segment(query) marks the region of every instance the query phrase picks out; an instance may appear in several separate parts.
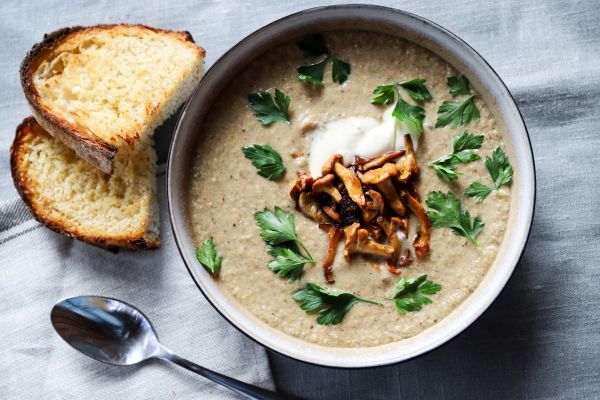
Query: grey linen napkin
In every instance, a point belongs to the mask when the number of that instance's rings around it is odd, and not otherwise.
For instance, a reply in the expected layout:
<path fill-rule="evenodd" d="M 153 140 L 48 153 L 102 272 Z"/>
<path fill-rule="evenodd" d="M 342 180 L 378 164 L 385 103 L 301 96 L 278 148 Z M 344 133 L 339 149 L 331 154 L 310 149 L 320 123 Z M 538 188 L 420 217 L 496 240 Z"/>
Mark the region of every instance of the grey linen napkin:
<path fill-rule="evenodd" d="M 170 230 L 165 195 L 165 173 L 158 174 L 161 209 L 161 248 L 153 251 L 128 252 L 122 251 L 117 254 L 56 234 L 34 220 L 20 199 L 0 203 L 0 289 L 3 300 L 0 304 L 0 399 L 167 399 L 224 399 L 238 397 L 204 379 L 177 367 L 158 362 L 151 362 L 141 367 L 119 367 L 106 365 L 90 359 L 71 348 L 55 333 L 51 325 L 49 315 L 52 306 L 61 299 L 79 294 L 98 294 L 122 299 L 139 307 L 152 321 L 161 341 L 175 352 L 202 365 L 239 379 L 272 389 L 274 385 L 264 349 L 241 334 L 220 316 L 204 298 L 196 287 L 180 258 Z"/>

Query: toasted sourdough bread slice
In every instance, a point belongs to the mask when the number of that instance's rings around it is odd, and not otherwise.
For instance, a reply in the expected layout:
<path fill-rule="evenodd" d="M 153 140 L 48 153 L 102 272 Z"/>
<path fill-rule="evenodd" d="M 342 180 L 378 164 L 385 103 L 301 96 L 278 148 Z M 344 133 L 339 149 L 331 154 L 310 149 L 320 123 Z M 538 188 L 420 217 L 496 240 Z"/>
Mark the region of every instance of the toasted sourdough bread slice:
<path fill-rule="evenodd" d="M 159 247 L 159 230 L 158 207 L 156 196 L 156 156 L 150 142 L 144 147 L 140 146 L 134 153 L 119 152 L 114 161 L 114 174 L 107 175 L 77 156 L 74 151 L 44 131 L 33 117 L 28 117 L 18 126 L 11 150 L 11 171 L 15 186 L 37 220 L 58 232 L 101 247 L 135 249 Z"/>
<path fill-rule="evenodd" d="M 20 73 L 22 87 L 35 118 L 45 130 L 74 150 L 82 158 L 90 162 L 106 173 L 112 173 L 112 161 L 116 153 L 124 147 L 129 147 L 146 138 L 186 100 L 200 79 L 205 51 L 195 44 L 189 33 L 155 29 L 140 25 L 98 25 L 98 26 L 65 28 L 45 35 L 43 41 L 33 46 L 21 64 Z"/>

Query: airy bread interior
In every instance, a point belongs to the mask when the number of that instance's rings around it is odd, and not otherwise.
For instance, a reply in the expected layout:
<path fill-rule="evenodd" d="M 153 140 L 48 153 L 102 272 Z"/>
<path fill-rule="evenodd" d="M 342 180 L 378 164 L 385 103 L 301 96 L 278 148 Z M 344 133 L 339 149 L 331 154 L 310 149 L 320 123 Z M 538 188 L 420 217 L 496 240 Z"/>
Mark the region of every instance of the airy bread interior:
<path fill-rule="evenodd" d="M 150 139 L 144 142 L 144 146 L 118 153 L 114 161 L 114 171 L 112 175 L 105 174 L 77 156 L 75 152 L 44 131 L 32 118 L 27 118 L 19 128 L 11 150 L 11 164 L 15 183 L 19 191 L 32 210 L 36 218 L 53 229 L 103 247 L 150 248 L 159 246 L 159 223 L 156 193 L 156 156 Z"/>
<path fill-rule="evenodd" d="M 201 77 L 205 50 L 194 44 L 187 32 L 163 31 L 139 25 L 100 25 L 98 26 L 69 28 L 47 35 L 44 41 L 34 47 L 23 62 L 21 74 L 24 90 L 36 118 L 47 131 L 75 150 L 79 155 L 107 173 L 112 171 L 112 159 L 116 153 L 151 136 L 155 129 L 171 115 L 188 98 Z"/>

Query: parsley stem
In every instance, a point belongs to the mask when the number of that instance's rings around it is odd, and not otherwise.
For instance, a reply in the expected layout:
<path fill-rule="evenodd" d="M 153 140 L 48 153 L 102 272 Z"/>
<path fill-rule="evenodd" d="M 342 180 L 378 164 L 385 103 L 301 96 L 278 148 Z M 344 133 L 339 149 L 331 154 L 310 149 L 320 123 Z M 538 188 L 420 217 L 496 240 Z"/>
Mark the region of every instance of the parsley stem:
<path fill-rule="evenodd" d="M 297 240 L 296 241 L 296 242 L 302 249 L 306 254 L 312 263 L 314 263 L 314 260 L 312 256 L 306 248 L 302 243 L 301 241 Z"/>
<path fill-rule="evenodd" d="M 478 243 L 475 238 L 471 235 L 468 235 L 467 237 L 475 246 L 479 248 L 480 247 Z"/>

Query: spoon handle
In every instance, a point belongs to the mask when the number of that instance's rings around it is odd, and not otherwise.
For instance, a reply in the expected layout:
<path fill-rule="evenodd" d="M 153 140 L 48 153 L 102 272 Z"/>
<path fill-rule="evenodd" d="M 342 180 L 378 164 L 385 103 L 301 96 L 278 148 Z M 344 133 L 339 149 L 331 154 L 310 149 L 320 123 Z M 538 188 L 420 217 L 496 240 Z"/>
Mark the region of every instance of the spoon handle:
<path fill-rule="evenodd" d="M 227 388 L 251 400 L 283 400 L 287 399 L 292 400 L 292 398 L 281 395 L 235 379 L 210 370 L 178 356 L 165 349 L 157 358 L 169 361 L 206 378 Z"/>

